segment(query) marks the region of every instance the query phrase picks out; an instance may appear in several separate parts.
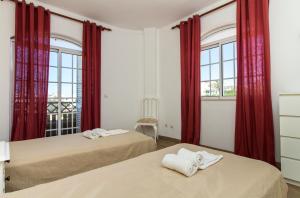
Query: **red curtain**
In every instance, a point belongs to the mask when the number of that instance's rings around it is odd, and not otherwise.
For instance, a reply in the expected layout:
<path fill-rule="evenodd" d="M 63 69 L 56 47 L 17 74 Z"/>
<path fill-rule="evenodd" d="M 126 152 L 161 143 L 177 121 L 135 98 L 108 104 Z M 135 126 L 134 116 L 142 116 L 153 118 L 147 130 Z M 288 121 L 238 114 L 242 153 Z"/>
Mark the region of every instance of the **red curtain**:
<path fill-rule="evenodd" d="M 181 123 L 182 127 L 181 138 L 181 142 L 185 143 L 189 143 L 199 145 L 200 143 L 200 131 L 201 107 L 200 84 L 200 50 L 201 46 L 200 37 L 200 17 L 197 15 L 185 22 L 181 22 L 180 27 L 180 38 L 181 60 Z"/>
<path fill-rule="evenodd" d="M 49 63 L 50 41 L 50 12 L 41 7 L 35 7 L 32 3 L 28 5 L 23 1 L 21 2 L 16 2 L 15 21 L 15 73 L 14 96 L 13 122 L 11 139 L 14 141 L 44 137 L 46 126 L 47 107 L 48 87 Z"/>
<path fill-rule="evenodd" d="M 265 161 L 271 164 L 275 164 L 274 143 L 274 134 L 271 97 L 270 62 L 269 19 L 269 4 L 268 0 L 237 0 L 237 34 L 238 56 L 238 69 L 237 92 L 236 117 L 235 152 L 237 154 L 248 157 Z"/>
<path fill-rule="evenodd" d="M 97 26 L 95 23 L 91 23 L 87 21 L 83 25 L 83 43 L 82 62 L 83 66 L 82 77 L 82 102 L 81 125 L 81 131 L 84 131 L 100 127 L 100 122 L 101 118 L 100 114 L 101 102 L 100 94 L 101 92 L 101 35 L 102 27 Z"/>

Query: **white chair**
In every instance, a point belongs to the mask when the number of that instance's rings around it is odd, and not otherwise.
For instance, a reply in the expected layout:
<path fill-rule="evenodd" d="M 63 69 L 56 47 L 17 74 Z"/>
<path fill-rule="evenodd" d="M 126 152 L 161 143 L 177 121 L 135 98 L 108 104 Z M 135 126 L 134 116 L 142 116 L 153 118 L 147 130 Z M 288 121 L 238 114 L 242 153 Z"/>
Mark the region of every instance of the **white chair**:
<path fill-rule="evenodd" d="M 154 135 L 155 143 L 158 137 L 158 99 L 156 98 L 145 98 L 144 100 L 143 98 L 142 107 L 143 117 L 137 121 L 136 125 L 135 126 L 135 130 L 137 130 L 139 126 L 140 127 L 143 129 L 144 126 L 152 127 L 154 132 Z"/>

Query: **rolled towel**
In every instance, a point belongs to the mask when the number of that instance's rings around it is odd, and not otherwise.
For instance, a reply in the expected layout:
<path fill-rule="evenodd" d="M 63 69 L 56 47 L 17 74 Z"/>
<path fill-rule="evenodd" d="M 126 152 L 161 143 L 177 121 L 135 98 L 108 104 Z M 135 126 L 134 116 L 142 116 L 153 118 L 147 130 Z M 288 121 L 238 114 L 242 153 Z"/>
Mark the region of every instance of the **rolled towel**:
<path fill-rule="evenodd" d="M 217 155 L 209 153 L 205 151 L 201 151 L 197 152 L 197 153 L 202 155 L 203 159 L 202 157 L 201 166 L 200 164 L 199 169 L 203 170 L 213 165 L 222 159 L 224 157 L 221 155 Z"/>
<path fill-rule="evenodd" d="M 162 161 L 162 165 L 167 168 L 174 170 L 188 177 L 192 176 L 193 175 L 197 172 L 198 168 L 196 163 L 192 160 L 189 160 L 185 158 L 183 158 L 175 154 L 166 154 L 163 159 Z"/>
<path fill-rule="evenodd" d="M 191 160 L 195 163 L 196 163 L 199 168 L 202 164 L 201 163 L 203 158 L 201 154 L 202 153 L 196 152 L 194 152 L 184 148 L 181 148 L 177 153 L 177 155 L 183 158 L 187 158 L 185 159 Z"/>

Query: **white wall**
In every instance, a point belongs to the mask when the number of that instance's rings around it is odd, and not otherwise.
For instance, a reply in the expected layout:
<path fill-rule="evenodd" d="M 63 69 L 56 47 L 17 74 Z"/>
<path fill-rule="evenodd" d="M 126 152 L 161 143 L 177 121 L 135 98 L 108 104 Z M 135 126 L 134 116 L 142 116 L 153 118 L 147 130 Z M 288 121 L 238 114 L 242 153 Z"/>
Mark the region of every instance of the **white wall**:
<path fill-rule="evenodd" d="M 105 128 L 133 128 L 135 122 L 139 115 L 140 109 L 139 103 L 143 95 L 143 85 L 144 81 L 142 73 L 144 62 L 144 40 L 143 31 L 135 31 L 122 29 L 104 24 L 94 20 L 90 20 L 112 28 L 113 32 L 103 32 L 102 41 L 102 126 Z M 11 119 L 9 121 L 10 106 L 11 86 L 13 79 L 10 79 L 11 73 L 11 68 L 10 37 L 14 35 L 14 3 L 7 1 L 0 1 L 0 22 L 1 26 L 0 37 L 0 52 L 1 56 L 0 67 L 0 81 L 2 98 L 0 96 L 0 140 L 8 140 L 9 136 Z M 80 42 L 82 41 L 82 24 L 52 15 L 51 22 L 51 32 L 57 34 L 72 38 Z M 38 2 L 34 4 L 39 4 L 51 10 L 71 16 L 82 20 L 86 18 L 64 10 Z"/>
<path fill-rule="evenodd" d="M 160 98 L 161 102 L 160 109 L 161 114 L 160 119 L 160 134 L 166 136 L 180 139 L 181 135 L 181 121 L 180 86 L 180 37 L 179 30 L 172 30 L 170 29 L 175 23 L 160 29 L 159 33 L 160 69 Z M 235 101 L 231 100 L 232 101 L 202 101 L 201 139 L 201 144 L 223 149 L 233 151 L 234 133 L 235 105 Z M 235 13 L 236 6 L 233 4 L 211 14 L 201 18 L 201 33 L 203 35 L 219 27 L 232 24 L 235 24 L 236 11 Z M 199 11 L 200 13 L 204 11 Z"/>
<path fill-rule="evenodd" d="M 10 113 L 9 109 L 10 105 L 10 91 L 11 85 L 10 81 L 11 73 L 11 64 L 10 53 L 11 55 L 10 46 L 10 37 L 14 35 L 14 4 L 6 1 L 0 1 L 0 22 L 1 26 L 0 37 L 0 52 L 1 56 L 0 61 L 0 82 L 1 88 L 0 107 L 1 111 L 0 112 L 0 140 L 7 140 L 9 137 L 9 133 Z"/>
<path fill-rule="evenodd" d="M 112 32 L 108 32 L 103 35 L 102 44 L 102 110 L 101 114 L 102 118 L 102 127 L 108 129 L 120 128 L 129 129 L 133 128 L 137 119 L 139 118 L 140 112 L 140 103 L 143 97 L 144 89 L 143 85 L 144 81 L 143 73 L 144 57 L 144 38 L 142 32 L 133 32 L 112 30 Z"/>
<path fill-rule="evenodd" d="M 144 31 L 144 52 L 145 50 L 144 57 L 145 64 L 144 67 L 144 96 L 147 97 L 157 97 L 158 95 L 158 60 L 157 62 L 158 56 L 157 58 L 158 52 L 157 40 L 158 38 L 158 32 L 156 28 L 145 28 Z"/>
<path fill-rule="evenodd" d="M 279 160 L 280 147 L 279 136 L 279 124 L 278 101 L 278 97 L 279 93 L 294 92 L 300 92 L 300 23 L 298 22 L 300 18 L 300 11 L 299 13 L 300 1 L 298 0 L 288 0 L 284 1 L 280 0 L 270 0 L 270 28 L 271 50 L 271 66 L 272 88 L 273 111 L 275 128 L 276 136 L 276 146 L 277 160 Z"/>

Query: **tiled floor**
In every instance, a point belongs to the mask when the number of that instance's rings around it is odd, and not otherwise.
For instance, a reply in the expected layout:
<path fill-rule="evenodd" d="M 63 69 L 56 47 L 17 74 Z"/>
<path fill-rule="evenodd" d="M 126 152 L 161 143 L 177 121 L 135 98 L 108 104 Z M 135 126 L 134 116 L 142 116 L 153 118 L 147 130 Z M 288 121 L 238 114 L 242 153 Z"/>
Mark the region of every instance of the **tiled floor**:
<path fill-rule="evenodd" d="M 167 138 L 162 137 L 160 138 L 159 139 L 157 143 L 157 148 L 158 150 L 161 149 L 171 146 L 172 146 L 178 143 L 178 141 Z M 289 185 L 288 198 L 300 198 L 300 187 L 292 186 L 294 185 Z"/>

